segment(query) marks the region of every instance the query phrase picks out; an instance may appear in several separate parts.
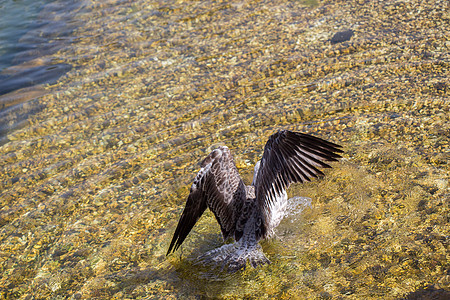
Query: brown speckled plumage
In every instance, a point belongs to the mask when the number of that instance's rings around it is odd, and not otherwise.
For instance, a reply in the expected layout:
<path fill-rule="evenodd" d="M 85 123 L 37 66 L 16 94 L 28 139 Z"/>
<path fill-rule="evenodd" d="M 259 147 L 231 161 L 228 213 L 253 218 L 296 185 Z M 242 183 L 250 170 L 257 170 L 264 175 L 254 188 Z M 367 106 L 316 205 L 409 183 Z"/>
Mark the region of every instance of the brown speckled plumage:
<path fill-rule="evenodd" d="M 262 159 L 256 164 L 252 185 L 246 186 L 239 175 L 228 147 L 221 146 L 210 153 L 201 164 L 201 169 L 195 178 L 183 212 L 168 250 L 167 254 L 178 249 L 207 206 L 213 212 L 221 228 L 224 240 L 233 237 L 238 244 L 232 250 L 230 245 L 226 245 L 218 249 L 206 253 L 206 261 L 220 262 L 228 266 L 229 270 L 234 271 L 245 266 L 247 259 L 255 266 L 269 262 L 259 250 L 257 243 L 262 238 L 268 238 L 282 218 L 287 200 L 286 190 L 291 183 L 308 181 L 312 178 L 323 174 L 318 168 L 330 168 L 326 161 L 335 161 L 341 156 L 337 153 L 342 152 L 339 145 L 306 134 L 283 130 L 272 135 L 265 146 Z"/>

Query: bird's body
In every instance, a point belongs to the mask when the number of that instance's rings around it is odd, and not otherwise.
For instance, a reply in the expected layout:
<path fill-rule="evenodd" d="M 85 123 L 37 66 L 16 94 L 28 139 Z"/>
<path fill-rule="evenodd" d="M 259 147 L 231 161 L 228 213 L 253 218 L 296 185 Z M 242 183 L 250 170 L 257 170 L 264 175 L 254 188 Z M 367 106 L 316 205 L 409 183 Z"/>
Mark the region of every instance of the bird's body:
<path fill-rule="evenodd" d="M 200 257 L 203 262 L 220 264 L 232 272 L 243 268 L 248 260 L 253 267 L 270 262 L 264 255 L 258 242 L 262 239 L 270 237 L 284 216 L 288 199 L 286 190 L 291 183 L 309 181 L 311 177 L 316 177 L 323 174 L 317 167 L 330 168 L 324 161 L 335 161 L 340 157 L 336 152 L 342 152 L 339 145 L 305 134 L 284 130 L 276 133 L 271 136 L 265 146 L 262 159 L 256 163 L 252 185 L 246 186 L 240 177 L 229 149 L 225 146 L 221 146 L 210 153 L 201 164 L 201 168 L 194 180 L 183 212 L 176 229 L 167 254 L 177 250 L 199 218 L 207 207 L 213 212 L 220 226 L 224 241 L 232 237 L 236 242 L 210 251 Z"/>

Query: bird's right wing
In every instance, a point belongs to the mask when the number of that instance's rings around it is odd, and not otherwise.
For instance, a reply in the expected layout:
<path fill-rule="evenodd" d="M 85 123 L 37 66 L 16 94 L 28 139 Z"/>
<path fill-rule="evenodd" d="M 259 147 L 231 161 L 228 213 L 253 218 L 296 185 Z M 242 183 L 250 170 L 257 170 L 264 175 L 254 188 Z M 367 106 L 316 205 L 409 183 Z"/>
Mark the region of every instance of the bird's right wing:
<path fill-rule="evenodd" d="M 208 206 L 215 216 L 221 228 L 224 239 L 234 235 L 236 220 L 236 206 L 240 206 L 245 199 L 246 195 L 245 185 L 240 177 L 228 147 L 221 146 L 210 153 L 202 163 L 201 168 L 195 179 L 190 191 L 184 210 L 177 226 L 172 240 L 167 253 L 168 255 L 172 250 L 176 251 L 183 242 L 197 221 Z"/>

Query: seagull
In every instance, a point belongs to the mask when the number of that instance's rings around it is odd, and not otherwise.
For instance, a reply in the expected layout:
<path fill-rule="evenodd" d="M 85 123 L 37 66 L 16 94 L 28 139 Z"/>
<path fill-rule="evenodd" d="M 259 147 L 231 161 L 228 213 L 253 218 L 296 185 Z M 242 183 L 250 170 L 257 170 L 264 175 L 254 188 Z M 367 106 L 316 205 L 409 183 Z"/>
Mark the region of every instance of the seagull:
<path fill-rule="evenodd" d="M 231 238 L 236 242 L 230 244 L 226 244 L 199 257 L 199 261 L 205 264 L 214 264 L 226 268 L 228 272 L 233 273 L 246 267 L 247 260 L 253 268 L 270 263 L 262 251 L 259 241 L 270 237 L 274 234 L 274 230 L 284 217 L 288 199 L 286 191 L 291 183 L 302 183 L 325 174 L 317 168 L 331 168 L 326 162 L 337 161 L 341 156 L 337 153 L 342 153 L 341 146 L 307 134 L 285 130 L 281 130 L 269 137 L 264 149 L 262 159 L 255 164 L 252 185 L 245 185 L 239 174 L 228 146 L 221 146 L 214 150 L 204 159 L 191 187 L 185 206 L 175 231 L 167 253 L 176 252 L 207 207 L 213 212 L 220 226 L 224 242 Z"/>

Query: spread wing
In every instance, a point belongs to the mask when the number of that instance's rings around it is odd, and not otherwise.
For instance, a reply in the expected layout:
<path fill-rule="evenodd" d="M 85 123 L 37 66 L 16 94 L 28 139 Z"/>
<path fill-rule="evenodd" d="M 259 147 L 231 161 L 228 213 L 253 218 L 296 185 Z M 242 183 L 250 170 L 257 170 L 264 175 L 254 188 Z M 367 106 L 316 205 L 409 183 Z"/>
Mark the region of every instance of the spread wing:
<path fill-rule="evenodd" d="M 221 228 L 222 233 L 225 240 L 234 234 L 238 209 L 245 199 L 246 194 L 245 185 L 240 177 L 228 147 L 222 146 L 210 153 L 201 164 L 201 169 L 194 180 L 184 210 L 177 226 L 172 240 L 167 253 L 168 255 L 172 250 L 176 251 L 183 242 L 197 221 L 208 206 L 215 216 Z"/>
<path fill-rule="evenodd" d="M 264 151 L 255 180 L 256 197 L 260 208 L 264 216 L 265 232 L 270 221 L 270 206 L 277 201 L 277 199 L 288 188 L 291 183 L 308 181 L 312 178 L 324 174 L 317 168 L 331 168 L 324 162 L 331 161 L 335 161 L 342 156 L 336 153 L 342 152 L 341 146 L 307 134 L 300 133 L 284 130 L 271 135 L 265 146 Z"/>

